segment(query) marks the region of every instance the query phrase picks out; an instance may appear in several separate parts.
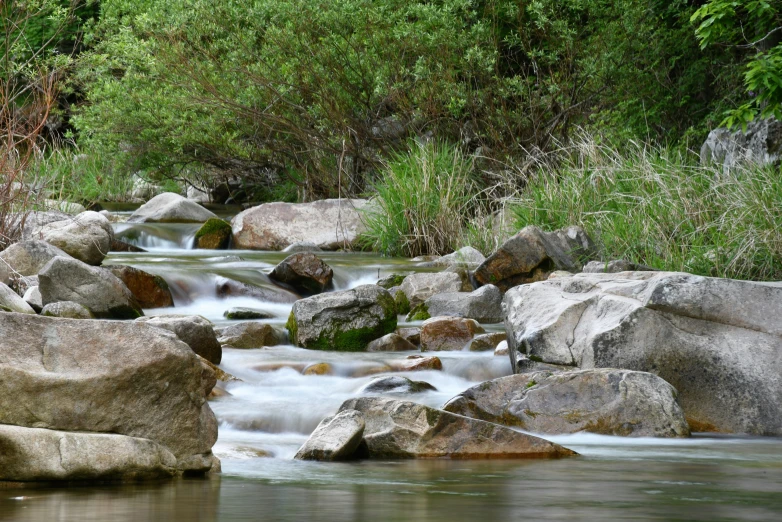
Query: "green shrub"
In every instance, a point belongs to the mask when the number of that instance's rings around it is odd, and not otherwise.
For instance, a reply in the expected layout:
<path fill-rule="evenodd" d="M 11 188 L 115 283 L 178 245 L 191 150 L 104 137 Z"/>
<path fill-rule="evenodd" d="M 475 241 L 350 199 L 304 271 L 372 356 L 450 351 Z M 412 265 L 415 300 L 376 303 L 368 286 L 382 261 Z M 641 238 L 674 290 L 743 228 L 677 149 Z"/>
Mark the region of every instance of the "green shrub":
<path fill-rule="evenodd" d="M 606 259 L 622 258 L 666 270 L 683 271 L 703 275 L 757 280 L 782 278 L 782 182 L 778 168 L 743 167 L 726 176 L 717 168 L 697 166 L 697 158 L 673 153 L 668 150 L 632 143 L 626 153 L 596 144 L 593 140 L 585 139 L 566 152 L 566 160 L 558 165 L 541 168 L 532 179 L 515 208 L 518 228 L 533 224 L 550 230 L 570 225 L 581 225 L 601 245 Z"/>

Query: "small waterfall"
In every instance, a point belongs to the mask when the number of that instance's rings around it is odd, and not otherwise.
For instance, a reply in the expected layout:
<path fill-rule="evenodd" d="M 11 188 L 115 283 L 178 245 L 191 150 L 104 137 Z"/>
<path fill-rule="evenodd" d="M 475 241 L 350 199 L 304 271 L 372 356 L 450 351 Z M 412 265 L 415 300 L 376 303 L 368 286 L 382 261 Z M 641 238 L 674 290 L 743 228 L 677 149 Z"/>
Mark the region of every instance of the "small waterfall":
<path fill-rule="evenodd" d="M 195 235 L 202 224 L 162 223 L 113 223 L 115 237 L 120 240 L 149 251 L 162 250 L 172 250 L 193 249 Z"/>

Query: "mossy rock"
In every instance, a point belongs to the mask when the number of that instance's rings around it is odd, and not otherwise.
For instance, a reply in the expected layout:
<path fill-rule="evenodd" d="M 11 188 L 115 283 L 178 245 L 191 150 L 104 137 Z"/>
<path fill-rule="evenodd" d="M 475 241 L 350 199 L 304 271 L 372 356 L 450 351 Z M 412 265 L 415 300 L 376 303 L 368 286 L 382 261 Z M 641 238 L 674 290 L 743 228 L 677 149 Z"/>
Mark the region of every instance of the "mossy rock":
<path fill-rule="evenodd" d="M 381 287 L 389 290 L 394 287 L 401 285 L 406 276 L 398 274 L 392 274 L 380 279 L 376 284 Z"/>
<path fill-rule="evenodd" d="M 407 321 L 420 321 L 426 320 L 432 318 L 425 303 L 420 303 L 409 312 L 406 318 Z"/>
<path fill-rule="evenodd" d="M 397 313 L 399 315 L 407 315 L 410 311 L 410 304 L 406 294 L 402 290 L 397 290 L 394 297 Z"/>
<path fill-rule="evenodd" d="M 230 244 L 232 233 L 231 225 L 227 222 L 221 219 L 215 218 L 209 218 L 196 233 L 195 238 L 196 244 L 196 248 L 203 249 L 226 249 Z"/>

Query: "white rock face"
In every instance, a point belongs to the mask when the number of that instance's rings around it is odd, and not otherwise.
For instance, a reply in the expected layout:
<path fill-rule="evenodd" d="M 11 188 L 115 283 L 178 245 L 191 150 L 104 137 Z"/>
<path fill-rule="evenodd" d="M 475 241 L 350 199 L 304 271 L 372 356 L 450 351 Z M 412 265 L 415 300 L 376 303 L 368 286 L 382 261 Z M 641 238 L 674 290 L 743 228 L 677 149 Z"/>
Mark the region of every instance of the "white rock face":
<path fill-rule="evenodd" d="M 218 218 L 215 214 L 198 204 L 178 194 L 172 193 L 164 193 L 156 196 L 140 207 L 129 217 L 128 222 L 133 223 L 153 222 L 170 223 L 202 223 L 211 218 Z"/>
<path fill-rule="evenodd" d="M 354 454 L 362 440 L 365 426 L 364 418 L 359 412 L 352 410 L 346 410 L 325 419 L 321 422 L 302 447 L 298 451 L 294 458 L 301 460 L 312 460 L 331 461 L 346 460 Z"/>
<path fill-rule="evenodd" d="M 234 247 L 238 249 L 269 250 L 275 251 L 282 250 L 295 243 L 308 243 L 325 250 L 335 250 L 339 248 L 351 248 L 360 234 L 365 230 L 360 212 L 370 202 L 360 199 L 332 199 L 299 204 L 278 202 L 263 204 L 244 211 L 233 218 L 232 225 Z"/>
<path fill-rule="evenodd" d="M 460 292 L 462 288 L 462 281 L 460 275 L 454 272 L 440 272 L 438 273 L 417 273 L 408 275 L 403 281 L 399 288 L 406 296 L 412 308 L 425 301 L 434 295 L 444 293 Z"/>
<path fill-rule="evenodd" d="M 580 274 L 513 288 L 505 296 L 506 324 L 512 364 L 516 368 L 516 350 L 526 353 L 532 360 L 589 368 L 618 368 L 650 372 L 664 379 L 678 390 L 680 403 L 694 431 L 712 430 L 763 435 L 782 435 L 782 325 L 777 316 L 782 307 L 782 288 L 772 285 L 663 272 L 627 272 L 619 274 Z"/>

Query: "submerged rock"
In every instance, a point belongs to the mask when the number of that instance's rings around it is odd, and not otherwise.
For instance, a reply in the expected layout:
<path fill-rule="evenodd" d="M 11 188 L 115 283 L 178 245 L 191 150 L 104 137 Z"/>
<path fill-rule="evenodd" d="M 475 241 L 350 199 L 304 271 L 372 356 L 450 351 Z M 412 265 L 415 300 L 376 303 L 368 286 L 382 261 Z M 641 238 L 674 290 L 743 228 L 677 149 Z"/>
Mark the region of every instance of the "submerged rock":
<path fill-rule="evenodd" d="M 167 192 L 156 196 L 140 207 L 128 219 L 129 223 L 157 222 L 162 223 L 203 223 L 212 218 L 218 218 L 215 214 L 196 203 L 178 194 Z"/>
<path fill-rule="evenodd" d="M 319 247 L 313 243 L 309 242 L 296 242 L 282 249 L 282 252 L 291 254 L 295 253 L 304 252 L 321 252 L 324 250 Z"/>
<path fill-rule="evenodd" d="M 361 199 L 331 199 L 305 203 L 285 203 L 281 202 L 267 203 L 245 210 L 233 218 L 232 223 L 235 248 L 259 250 L 281 250 L 295 243 L 304 242 L 313 244 L 324 250 L 333 250 L 352 247 L 358 237 L 365 229 L 360 212 L 369 202 Z"/>
<path fill-rule="evenodd" d="M 436 391 L 435 387 L 428 383 L 423 381 L 413 381 L 408 378 L 400 376 L 389 376 L 379 378 L 371 382 L 362 388 L 358 393 L 397 393 L 401 394 L 414 393 L 418 393 L 426 391 Z"/>
<path fill-rule="evenodd" d="M 232 307 L 224 312 L 223 315 L 226 319 L 235 320 L 266 319 L 274 318 L 274 314 L 263 310 L 246 307 Z"/>
<path fill-rule="evenodd" d="M 561 270 L 580 272 L 585 263 L 596 256 L 596 248 L 587 234 L 579 227 L 570 227 L 552 232 L 544 232 L 536 226 L 528 226 L 509 239 L 494 253 L 486 259 L 474 273 L 475 279 L 482 284 L 494 284 L 504 291 L 515 286 L 545 280 L 552 271 Z"/>
<path fill-rule="evenodd" d="M 289 256 L 277 265 L 269 275 L 270 279 L 288 285 L 303 295 L 311 295 L 320 293 L 331 287 L 333 276 L 333 270 L 317 256 L 311 253 L 297 253 Z"/>
<path fill-rule="evenodd" d="M 389 293 L 376 285 L 362 285 L 351 290 L 322 294 L 297 301 L 294 305 L 286 326 L 293 344 L 307 348 L 328 350 L 357 351 L 364 350 L 370 342 L 386 334 L 395 331 L 397 320 L 395 305 Z"/>
<path fill-rule="evenodd" d="M 436 294 L 426 300 L 425 304 L 428 312 L 432 316 L 448 316 L 470 318 L 482 323 L 497 323 L 503 320 L 502 305 L 502 293 L 495 285 L 486 285 L 470 293 L 462 292 Z"/>
<path fill-rule="evenodd" d="M 517 349 L 537 361 L 589 368 L 617 368 L 653 372 L 679 391 L 679 401 L 693 430 L 743 433 L 782 436 L 782 357 L 782 325 L 769 310 L 782 310 L 782 288 L 770 285 L 665 272 L 627 272 L 620 274 L 584 274 L 518 287 L 505 295 L 506 321 L 511 360 L 514 364 Z"/>
<path fill-rule="evenodd" d="M 365 426 L 364 418 L 358 411 L 346 410 L 324 419 L 313 432 L 310 437 L 298 451 L 294 458 L 300 460 L 339 461 L 347 460 L 354 455 L 362 442 Z"/>
<path fill-rule="evenodd" d="M 216 295 L 221 298 L 232 297 L 251 297 L 263 301 L 282 304 L 288 304 L 296 302 L 301 297 L 292 292 L 274 285 L 270 281 L 268 286 L 262 286 L 243 282 L 225 278 L 218 278 L 216 284 Z"/>
<path fill-rule="evenodd" d="M 689 427 L 676 398 L 676 390 L 662 379 L 650 373 L 611 369 L 593 369 L 558 373 L 538 372 L 510 376 L 492 380 L 471 388 L 453 398 L 444 407 L 445 411 L 515 427 L 536 433 L 555 434 L 575 433 L 583 431 L 607 435 L 643 437 L 689 437 Z"/>
<path fill-rule="evenodd" d="M 109 271 L 122 281 L 143 308 L 149 309 L 170 307 L 174 307 L 174 300 L 168 284 L 161 276 L 154 275 L 133 267 L 122 265 L 112 265 L 107 267 Z"/>
<path fill-rule="evenodd" d="M 463 350 L 472 340 L 476 333 L 483 333 L 484 329 L 474 320 L 455 317 L 436 317 L 424 321 L 421 327 L 421 351 L 456 351 Z"/>
<path fill-rule="evenodd" d="M 365 397 L 346 401 L 340 408 L 340 412 L 355 410 L 361 413 L 365 420 L 364 439 L 369 459 L 448 458 L 477 459 L 486 458 L 552 458 L 576 455 L 572 451 L 537 437 L 523 434 L 506 427 L 457 415 L 411 402 L 378 397 Z"/>

